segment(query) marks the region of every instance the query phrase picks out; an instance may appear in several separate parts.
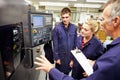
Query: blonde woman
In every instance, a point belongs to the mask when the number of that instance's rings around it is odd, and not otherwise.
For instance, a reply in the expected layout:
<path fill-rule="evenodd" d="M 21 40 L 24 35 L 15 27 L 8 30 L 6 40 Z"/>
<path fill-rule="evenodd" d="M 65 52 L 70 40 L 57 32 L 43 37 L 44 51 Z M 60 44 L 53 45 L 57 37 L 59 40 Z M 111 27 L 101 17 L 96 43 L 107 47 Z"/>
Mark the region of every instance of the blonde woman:
<path fill-rule="evenodd" d="M 94 61 L 95 60 L 103 54 L 104 50 L 104 48 L 102 44 L 94 35 L 95 31 L 96 33 L 97 23 L 94 21 L 87 21 L 89 22 L 85 22 L 81 29 L 81 34 L 77 39 L 77 48 L 81 50 L 87 58 Z M 72 77 L 77 80 L 81 80 L 80 79 L 85 77 L 83 75 L 84 71 L 83 69 L 77 61 L 75 58 L 72 72 Z"/>

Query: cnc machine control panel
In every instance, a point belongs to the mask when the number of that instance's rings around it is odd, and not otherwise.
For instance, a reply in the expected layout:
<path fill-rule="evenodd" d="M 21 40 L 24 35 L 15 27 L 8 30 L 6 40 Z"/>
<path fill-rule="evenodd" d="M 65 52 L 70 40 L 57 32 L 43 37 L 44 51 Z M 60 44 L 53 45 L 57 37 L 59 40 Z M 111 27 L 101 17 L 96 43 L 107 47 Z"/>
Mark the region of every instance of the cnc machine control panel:
<path fill-rule="evenodd" d="M 51 40 L 51 35 L 53 23 L 53 18 L 52 14 L 44 13 L 30 13 L 29 16 L 29 21 L 30 19 L 29 24 L 30 36 L 31 46 L 33 47 L 47 42 Z"/>

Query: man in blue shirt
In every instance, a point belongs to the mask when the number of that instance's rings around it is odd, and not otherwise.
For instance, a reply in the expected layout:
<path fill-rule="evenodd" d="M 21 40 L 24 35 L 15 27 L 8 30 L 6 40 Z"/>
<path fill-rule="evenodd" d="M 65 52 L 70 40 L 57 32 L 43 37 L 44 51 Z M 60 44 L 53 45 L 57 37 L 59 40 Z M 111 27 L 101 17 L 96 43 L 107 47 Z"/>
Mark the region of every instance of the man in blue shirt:
<path fill-rule="evenodd" d="M 107 44 L 107 50 L 102 56 L 97 59 L 95 63 L 93 69 L 94 67 L 94 73 L 87 77 L 87 78 L 81 80 L 120 80 L 120 62 L 119 64 L 120 60 L 120 5 L 119 7 L 120 3 L 120 0 L 111 0 L 106 6 L 102 14 L 102 19 L 103 17 L 102 23 L 103 29 L 107 35 L 112 37 L 113 39 L 112 44 L 111 42 L 108 46 Z M 39 66 L 35 69 L 38 70 L 43 70 L 49 73 L 49 74 L 52 78 L 52 80 L 74 80 L 73 78 L 62 73 L 56 69 L 54 68 L 53 67 L 48 61 L 45 57 L 42 56 L 40 57 L 35 58 L 41 62 L 36 61 L 35 64 Z M 49 64 L 49 68 L 48 66 Z"/>
<path fill-rule="evenodd" d="M 62 22 L 59 23 L 53 30 L 53 36 L 52 34 L 53 38 L 53 52 L 54 58 L 56 63 L 55 66 L 59 71 L 63 72 L 63 73 L 68 75 L 71 70 L 71 68 L 73 64 L 73 57 L 70 51 L 74 49 L 75 49 L 76 45 L 77 30 L 76 26 L 70 23 L 71 15 L 71 10 L 68 8 L 66 7 L 62 9 L 61 14 L 61 18 Z"/>

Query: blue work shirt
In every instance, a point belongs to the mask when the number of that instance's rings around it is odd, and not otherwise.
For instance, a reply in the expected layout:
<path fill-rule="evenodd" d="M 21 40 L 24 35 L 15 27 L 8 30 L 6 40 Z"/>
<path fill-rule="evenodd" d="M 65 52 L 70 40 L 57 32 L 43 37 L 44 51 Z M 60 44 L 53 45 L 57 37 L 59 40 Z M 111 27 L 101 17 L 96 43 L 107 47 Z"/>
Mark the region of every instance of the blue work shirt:
<path fill-rule="evenodd" d="M 104 48 L 101 42 L 99 41 L 101 40 L 99 40 L 93 35 L 91 39 L 85 44 L 84 43 L 84 47 L 82 47 L 83 37 L 80 35 L 77 39 L 77 48 L 81 50 L 86 57 L 91 60 L 95 60 L 99 57 L 104 53 Z M 74 63 L 72 71 L 72 77 L 78 80 L 85 77 L 83 75 L 84 71 L 83 68 L 82 68 L 76 59 L 74 59 Z"/>
<path fill-rule="evenodd" d="M 100 43 L 100 39 L 99 41 L 94 35 L 91 39 L 91 40 L 86 43 L 82 49 L 82 36 L 80 35 L 77 39 L 77 48 L 81 50 L 88 59 L 95 60 L 104 53 L 104 48 L 101 42 Z"/>
<path fill-rule="evenodd" d="M 68 57 L 72 58 L 72 55 L 70 51 L 74 49 L 75 49 L 76 45 L 77 31 L 77 30 L 76 26 L 70 23 L 69 24 L 68 28 L 65 28 L 64 24 L 62 22 L 60 23 L 54 28 L 53 33 L 53 47 L 54 59 L 57 60 L 62 58 L 65 57 L 67 58 Z"/>
<path fill-rule="evenodd" d="M 112 43 L 107 46 L 107 51 L 104 53 L 106 54 L 104 54 L 96 60 L 94 67 L 94 73 L 89 76 L 88 78 L 82 79 L 83 80 L 120 80 L 120 37 L 114 40 L 113 41 Z M 52 80 L 74 80 L 73 78 L 62 73 L 57 70 L 57 69 L 54 68 L 50 70 L 49 74 L 52 78 Z"/>

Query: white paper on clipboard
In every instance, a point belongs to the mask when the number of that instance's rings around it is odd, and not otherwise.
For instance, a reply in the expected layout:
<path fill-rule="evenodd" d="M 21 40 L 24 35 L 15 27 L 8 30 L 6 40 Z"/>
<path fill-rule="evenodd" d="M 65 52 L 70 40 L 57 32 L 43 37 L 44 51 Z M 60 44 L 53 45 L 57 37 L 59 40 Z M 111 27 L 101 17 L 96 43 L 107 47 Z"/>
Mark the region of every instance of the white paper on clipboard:
<path fill-rule="evenodd" d="M 89 63 L 87 59 L 84 54 L 83 54 L 81 50 L 77 49 L 73 50 L 71 50 L 72 53 L 76 59 L 82 67 L 84 70 L 88 75 L 88 76 L 93 73 L 93 69 L 91 65 Z"/>

